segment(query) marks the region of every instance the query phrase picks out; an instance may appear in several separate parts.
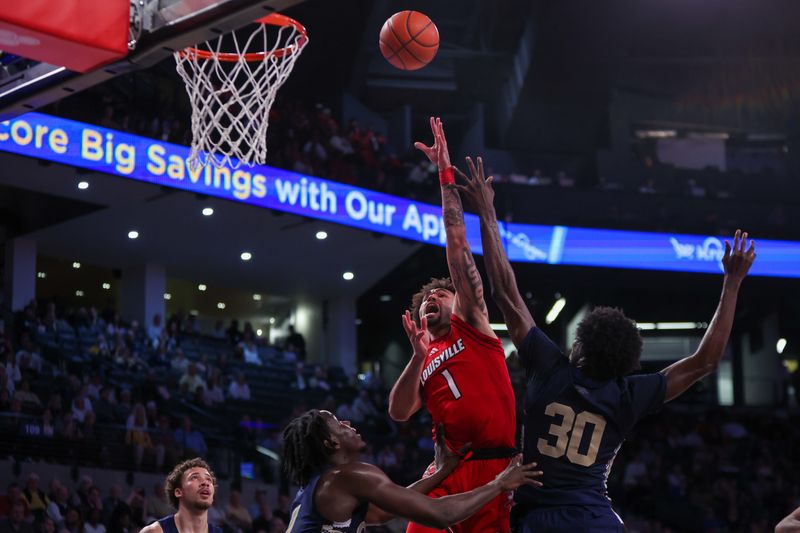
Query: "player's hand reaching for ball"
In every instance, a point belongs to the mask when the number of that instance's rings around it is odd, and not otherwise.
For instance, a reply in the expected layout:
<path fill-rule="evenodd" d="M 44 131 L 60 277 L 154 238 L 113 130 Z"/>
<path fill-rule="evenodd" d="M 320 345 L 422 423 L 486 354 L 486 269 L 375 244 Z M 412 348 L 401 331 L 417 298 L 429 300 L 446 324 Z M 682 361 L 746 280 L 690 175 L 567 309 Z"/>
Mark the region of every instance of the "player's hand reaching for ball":
<path fill-rule="evenodd" d="M 427 317 L 423 316 L 420 320 L 420 326 L 418 327 L 412 318 L 410 311 L 407 310 L 402 317 L 403 326 L 413 350 L 415 357 L 426 358 L 429 344 L 429 338 L 427 330 Z"/>
<path fill-rule="evenodd" d="M 543 472 L 539 470 L 535 470 L 537 463 L 522 464 L 522 454 L 517 454 L 511 461 L 507 468 L 497 476 L 493 482 L 498 484 L 502 491 L 511 491 L 516 489 L 523 485 L 531 485 L 541 487 L 542 483 L 535 478 L 542 476 Z"/>
<path fill-rule="evenodd" d="M 727 240 L 725 242 L 725 251 L 722 260 L 726 277 L 728 280 L 739 283 L 745 278 L 756 257 L 755 248 L 755 242 L 751 239 L 747 248 L 748 233 L 737 229 L 733 239 L 733 248 Z"/>
<path fill-rule="evenodd" d="M 430 124 L 434 139 L 434 145 L 428 146 L 421 142 L 415 142 L 414 146 L 421 151 L 428 157 L 430 161 L 440 169 L 444 169 L 450 167 L 450 161 L 447 143 L 441 119 L 437 117 L 430 117 Z"/>

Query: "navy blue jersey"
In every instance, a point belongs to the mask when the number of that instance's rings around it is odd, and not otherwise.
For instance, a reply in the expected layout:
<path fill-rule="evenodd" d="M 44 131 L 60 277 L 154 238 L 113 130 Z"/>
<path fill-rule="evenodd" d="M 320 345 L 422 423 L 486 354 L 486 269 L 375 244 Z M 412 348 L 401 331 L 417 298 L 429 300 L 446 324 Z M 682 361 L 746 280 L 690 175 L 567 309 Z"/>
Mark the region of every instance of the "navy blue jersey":
<path fill-rule="evenodd" d="M 608 381 L 598 381 L 590 378 L 570 362 L 552 341 L 535 326 L 528 334 L 519 352 L 528 378 L 525 396 L 524 433 L 524 462 L 536 461 L 543 471 L 542 488 L 526 486 L 516 491 L 516 501 L 528 507 L 570 506 L 610 506 L 606 483 L 613 461 L 624 440 L 642 417 L 656 410 L 664 403 L 666 382 L 662 374 L 637 375 Z"/>
<path fill-rule="evenodd" d="M 285 533 L 363 533 L 366 528 L 366 516 L 369 503 L 365 502 L 355 509 L 350 519 L 344 522 L 332 522 L 326 519 L 318 512 L 314 503 L 314 496 L 317 484 L 321 476 L 312 477 L 308 485 L 299 490 L 292 504 L 291 509 L 290 521 Z"/>
<path fill-rule="evenodd" d="M 164 533 L 179 533 L 174 518 L 174 514 L 162 518 L 158 520 L 159 525 L 160 525 Z M 222 529 L 218 526 L 210 523 L 208 523 L 208 529 L 209 533 L 222 533 Z"/>

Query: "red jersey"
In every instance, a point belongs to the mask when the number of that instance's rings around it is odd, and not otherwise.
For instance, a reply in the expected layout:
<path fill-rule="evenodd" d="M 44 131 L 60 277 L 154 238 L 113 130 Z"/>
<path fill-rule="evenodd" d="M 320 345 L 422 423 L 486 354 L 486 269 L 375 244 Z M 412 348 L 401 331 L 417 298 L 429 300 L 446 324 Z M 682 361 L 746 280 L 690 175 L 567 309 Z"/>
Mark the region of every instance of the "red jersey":
<path fill-rule="evenodd" d="M 436 423 L 444 423 L 447 440 L 451 449 L 457 450 L 470 441 L 474 450 L 489 448 L 515 448 L 515 398 L 507 368 L 501 341 L 497 338 L 482 333 L 455 315 L 451 315 L 450 333 L 431 341 L 420 379 L 424 402 L 433 419 L 434 439 Z"/>

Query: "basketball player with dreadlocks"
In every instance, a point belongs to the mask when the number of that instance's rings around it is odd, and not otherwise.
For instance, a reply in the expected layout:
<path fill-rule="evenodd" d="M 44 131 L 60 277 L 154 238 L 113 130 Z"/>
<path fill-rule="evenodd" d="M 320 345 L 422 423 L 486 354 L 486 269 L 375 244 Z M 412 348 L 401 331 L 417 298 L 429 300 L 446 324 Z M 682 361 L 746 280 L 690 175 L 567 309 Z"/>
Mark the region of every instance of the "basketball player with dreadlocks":
<path fill-rule="evenodd" d="M 439 528 L 445 528 L 466 518 L 498 495 L 525 484 L 538 483 L 534 480 L 542 473 L 534 470 L 536 465 L 521 465 L 519 455 L 504 471 L 484 485 L 468 492 L 438 499 L 429 498 L 425 494 L 443 480 L 459 463 L 459 456 L 447 450 L 444 444 L 444 432 L 440 430 L 436 446 L 437 471 L 407 488 L 394 484 L 383 471 L 373 465 L 360 462 L 360 455 L 366 446 L 360 435 L 347 421 L 339 421 L 331 412 L 312 410 L 290 422 L 283 433 L 284 467 L 294 482 L 301 486 L 292 505 L 287 533 L 362 533 L 368 524 L 379 524 L 398 516 Z"/>
<path fill-rule="evenodd" d="M 439 168 L 443 217 L 446 236 L 446 255 L 451 279 L 433 279 L 413 297 L 411 309 L 403 317 L 403 324 L 413 349 L 413 355 L 390 393 L 389 412 L 393 419 L 404 422 L 424 405 L 432 416 L 434 437 L 438 423 L 445 427 L 449 448 L 458 449 L 469 441 L 473 448 L 472 456 L 458 465 L 453 473 L 428 495 L 439 497 L 462 492 L 487 483 L 506 467 L 515 452 L 515 400 L 501 343 L 491 328 L 483 293 L 483 284 L 467 241 L 461 200 L 454 184 L 454 173 L 441 120 L 430 118 L 435 143 L 429 147 L 419 142 L 414 144 Z M 509 529 L 510 494 L 500 494 L 467 520 L 451 528 L 455 533 L 507 533 Z M 407 533 L 421 533 L 434 530 L 413 523 L 408 526 Z M 432 474 L 433 464 L 425 474 Z"/>
<path fill-rule="evenodd" d="M 166 478 L 166 492 L 172 507 L 178 511 L 174 514 L 166 516 L 142 529 L 140 533 L 222 533 L 221 528 L 208 522 L 208 509 L 213 505 L 216 486 L 216 479 L 213 472 L 206 462 L 199 458 L 195 458 L 181 462 L 176 466 Z"/>
<path fill-rule="evenodd" d="M 492 177 L 484 178 L 482 159 L 478 158 L 477 167 L 467 158 L 471 177 L 457 171 L 466 184 L 457 186 L 479 213 L 482 242 L 492 295 L 502 312 L 510 335 L 519 352 L 528 380 L 526 389 L 523 450 L 525 459 L 540 462 L 545 473 L 543 487 L 524 487 L 515 493 L 516 504 L 514 511 L 521 521 L 517 531 L 525 533 L 625 532 L 624 524 L 612 509 L 606 490 L 606 482 L 613 461 L 624 440 L 641 418 L 683 393 L 697 381 L 713 372 L 722 358 L 732 327 L 739 289 L 756 256 L 753 240 L 747 248 L 748 234 L 736 231 L 732 246 L 726 241 L 722 264 L 724 276 L 719 304 L 697 351 L 657 373 L 629 376 L 638 367 L 643 343 L 637 325 L 616 308 L 598 307 L 586 315 L 578 325 L 576 339 L 568 359 L 537 326 L 518 289 L 513 271 L 504 250 L 493 204 Z"/>

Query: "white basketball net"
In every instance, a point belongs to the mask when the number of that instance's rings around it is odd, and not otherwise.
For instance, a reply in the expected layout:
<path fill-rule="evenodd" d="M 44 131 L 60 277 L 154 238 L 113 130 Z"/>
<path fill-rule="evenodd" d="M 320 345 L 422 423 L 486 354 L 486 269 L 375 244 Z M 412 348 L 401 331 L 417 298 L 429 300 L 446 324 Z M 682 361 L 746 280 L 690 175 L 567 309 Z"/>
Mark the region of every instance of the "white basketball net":
<path fill-rule="evenodd" d="M 278 28 L 274 23 L 259 24 L 241 47 L 236 32 L 175 53 L 176 69 L 184 81 L 193 108 L 191 122 L 193 139 L 188 163 L 193 169 L 210 164 L 219 167 L 228 166 L 236 169 L 243 163 L 248 165 L 265 164 L 267 153 L 267 134 L 269 113 L 278 90 L 288 77 L 308 40 L 306 36 L 292 25 L 282 25 Z M 223 41 L 232 46 L 235 50 L 223 50 Z M 269 31 L 275 40 L 269 43 Z"/>

